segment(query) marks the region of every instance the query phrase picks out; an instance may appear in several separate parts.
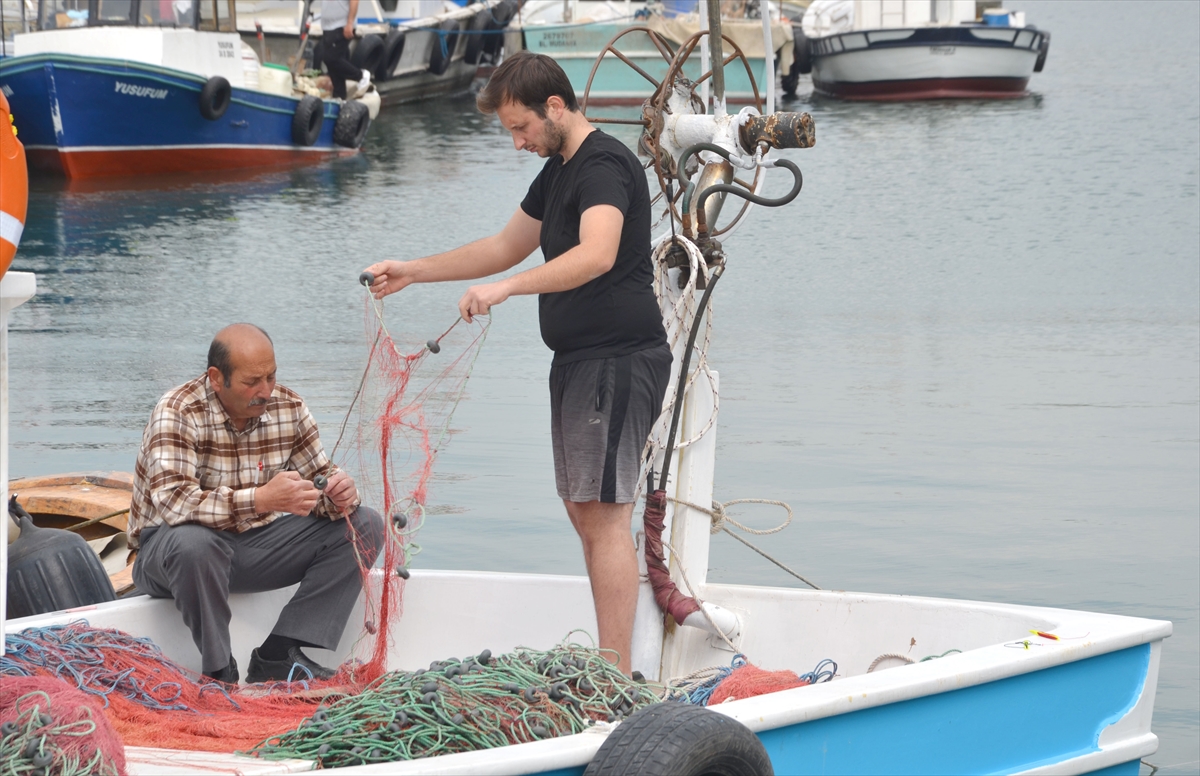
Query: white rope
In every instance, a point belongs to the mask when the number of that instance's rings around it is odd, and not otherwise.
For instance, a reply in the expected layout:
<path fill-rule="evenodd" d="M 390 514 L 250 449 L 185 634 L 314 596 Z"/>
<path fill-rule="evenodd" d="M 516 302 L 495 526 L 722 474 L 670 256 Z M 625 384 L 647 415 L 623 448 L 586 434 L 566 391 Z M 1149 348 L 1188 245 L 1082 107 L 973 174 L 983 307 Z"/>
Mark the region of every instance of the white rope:
<path fill-rule="evenodd" d="M 884 653 L 878 657 L 872 662 L 867 670 L 867 674 L 873 672 L 878 666 L 882 662 L 887 659 L 896 659 L 908 664 L 913 664 L 918 661 L 906 655 L 899 653 Z"/>

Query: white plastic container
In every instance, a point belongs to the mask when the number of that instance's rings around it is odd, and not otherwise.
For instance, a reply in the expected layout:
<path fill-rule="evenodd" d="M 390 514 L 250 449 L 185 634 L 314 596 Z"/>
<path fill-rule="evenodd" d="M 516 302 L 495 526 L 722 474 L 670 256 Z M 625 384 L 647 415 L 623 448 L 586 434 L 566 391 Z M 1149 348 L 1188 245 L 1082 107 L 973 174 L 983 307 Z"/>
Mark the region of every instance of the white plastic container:
<path fill-rule="evenodd" d="M 271 63 L 262 64 L 258 74 L 259 86 L 260 91 L 287 96 L 291 96 L 293 91 L 293 84 L 291 75 L 289 70 L 283 66 Z"/>

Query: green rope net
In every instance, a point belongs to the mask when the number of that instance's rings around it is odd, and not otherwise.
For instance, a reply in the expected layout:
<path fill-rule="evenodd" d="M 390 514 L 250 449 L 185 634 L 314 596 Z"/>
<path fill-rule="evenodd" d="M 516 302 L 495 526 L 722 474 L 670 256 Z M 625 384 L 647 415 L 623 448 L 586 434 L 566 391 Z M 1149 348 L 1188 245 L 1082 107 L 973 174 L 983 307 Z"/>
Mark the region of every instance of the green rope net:
<path fill-rule="evenodd" d="M 476 657 L 433 662 L 427 670 L 387 673 L 353 696 L 333 696 L 298 727 L 260 743 L 252 753 L 267 759 L 299 758 L 318 761 L 325 768 L 403 760 L 498 747 L 582 732 L 597 721 L 615 721 L 660 700 L 661 688 L 626 678 L 601 650 L 566 643 L 547 652 L 522 648 L 496 657 L 485 651 Z"/>

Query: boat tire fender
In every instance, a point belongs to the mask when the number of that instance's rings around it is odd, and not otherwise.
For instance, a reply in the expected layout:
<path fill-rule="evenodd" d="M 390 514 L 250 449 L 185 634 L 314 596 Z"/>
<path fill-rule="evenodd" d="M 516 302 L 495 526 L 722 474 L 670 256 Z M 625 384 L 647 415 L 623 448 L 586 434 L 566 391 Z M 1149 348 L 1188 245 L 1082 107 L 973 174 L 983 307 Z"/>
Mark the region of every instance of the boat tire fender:
<path fill-rule="evenodd" d="M 403 54 L 406 40 L 405 32 L 400 30 L 393 30 L 386 40 L 380 68 L 375 74 L 375 81 L 382 81 L 391 77 Z"/>
<path fill-rule="evenodd" d="M 374 34 L 369 34 L 358 40 L 350 56 L 350 63 L 359 69 L 370 71 L 372 75 L 376 74 L 383 63 L 385 51 L 384 39 L 380 35 Z"/>
<path fill-rule="evenodd" d="M 487 35 L 486 31 L 492 17 L 492 11 L 485 9 L 478 12 L 473 18 L 469 26 L 468 36 L 463 59 L 468 65 L 479 65 L 484 52 Z"/>
<path fill-rule="evenodd" d="M 209 121 L 214 121 L 220 119 L 230 106 L 232 97 L 232 88 L 229 81 L 221 76 L 210 77 L 200 91 L 199 102 L 199 109 L 202 116 Z"/>
<path fill-rule="evenodd" d="M 489 34 L 483 36 L 484 52 L 492 62 L 496 62 L 503 46 L 504 35 L 499 32 L 504 29 L 515 14 L 517 6 L 517 0 L 502 0 L 499 4 L 488 10 L 490 14 L 488 23 L 485 29 Z"/>
<path fill-rule="evenodd" d="M 340 146 L 357 150 L 362 144 L 370 124 L 369 108 L 360 101 L 352 100 L 342 104 L 334 129 L 334 142 Z"/>
<path fill-rule="evenodd" d="M 664 702 L 639 710 L 625 720 L 608 736 L 585 771 L 583 776 L 621 776 L 634 773 L 668 773 L 686 776 L 774 776 L 773 768 L 763 744 L 751 730 L 732 718 L 698 706 L 674 702 Z"/>
<path fill-rule="evenodd" d="M 307 95 L 300 99 L 295 111 L 292 124 L 292 139 L 295 144 L 307 147 L 314 145 L 320 134 L 324 118 L 324 102 L 319 98 L 311 95 Z"/>
<path fill-rule="evenodd" d="M 448 19 L 440 24 L 434 40 L 430 59 L 429 72 L 435 75 L 442 75 L 449 69 L 460 34 L 458 20 Z"/>
<path fill-rule="evenodd" d="M 1046 61 L 1050 44 L 1050 33 L 1046 31 L 1041 31 L 1042 39 L 1039 49 L 1038 55 L 1032 72 L 1042 72 Z"/>
<path fill-rule="evenodd" d="M 793 70 L 800 74 L 810 74 L 812 70 L 812 64 L 811 43 L 803 31 L 800 25 L 793 25 L 794 43 L 794 65 Z"/>

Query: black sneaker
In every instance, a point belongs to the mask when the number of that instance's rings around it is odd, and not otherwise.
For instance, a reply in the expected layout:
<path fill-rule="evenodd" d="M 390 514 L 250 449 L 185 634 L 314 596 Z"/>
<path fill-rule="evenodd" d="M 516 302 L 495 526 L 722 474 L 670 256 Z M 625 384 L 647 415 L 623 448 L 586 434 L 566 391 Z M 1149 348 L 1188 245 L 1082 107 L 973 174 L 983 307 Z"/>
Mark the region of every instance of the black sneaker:
<path fill-rule="evenodd" d="M 309 658 L 296 646 L 287 648 L 287 658 L 280 660 L 267 660 L 261 657 L 257 648 L 252 651 L 246 679 L 247 683 L 259 683 L 271 681 L 299 681 L 308 679 L 310 673 L 312 678 L 324 680 L 332 678 L 336 672 L 320 665 Z"/>
<path fill-rule="evenodd" d="M 237 685 L 240 677 L 238 667 L 235 659 L 231 656 L 229 664 L 224 668 L 214 672 L 202 674 L 206 678 L 229 685 Z"/>

